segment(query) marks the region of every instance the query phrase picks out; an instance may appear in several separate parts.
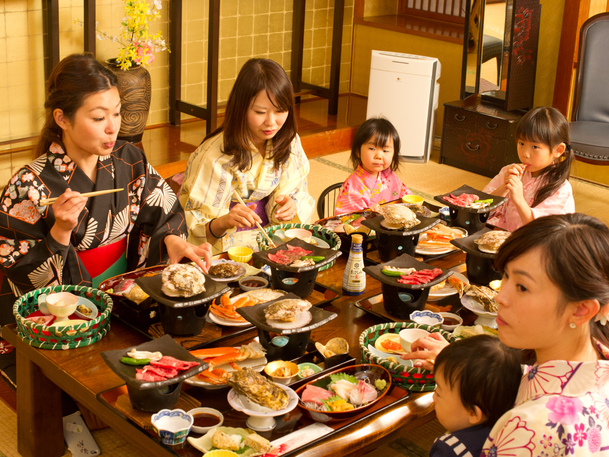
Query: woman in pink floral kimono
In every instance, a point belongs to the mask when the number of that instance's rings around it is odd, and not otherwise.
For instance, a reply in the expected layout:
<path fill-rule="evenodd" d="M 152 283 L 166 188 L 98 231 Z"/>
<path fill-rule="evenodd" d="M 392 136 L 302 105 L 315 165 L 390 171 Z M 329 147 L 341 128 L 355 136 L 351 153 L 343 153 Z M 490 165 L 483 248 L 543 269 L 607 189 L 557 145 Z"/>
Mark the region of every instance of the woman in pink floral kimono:
<path fill-rule="evenodd" d="M 33 289 L 60 284 L 96 286 L 105 278 L 141 267 L 155 265 L 169 260 L 174 264 L 186 256 L 205 269 L 203 260 L 211 261 L 210 245 L 194 246 L 186 242 L 187 232 L 184 213 L 175 194 L 147 161 L 144 152 L 129 143 L 116 141 L 121 121 L 121 102 L 115 75 L 91 56 L 74 54 L 65 58 L 55 67 L 48 81 L 47 117 L 38 146 L 38 158 L 18 171 L 11 179 L 0 196 L 0 325 L 13 322 L 12 306 L 16 298 Z M 80 193 L 120 188 L 121 192 L 86 198 Z M 41 198 L 59 198 L 50 206 L 41 205 Z"/>
<path fill-rule="evenodd" d="M 508 347 L 534 350 L 533 364 L 525 367 L 515 406 L 498 420 L 483 447 L 482 456 L 594 456 L 609 455 L 609 329 L 606 324 L 609 314 L 609 228 L 593 217 L 575 213 L 549 216 L 536 219 L 515 231 L 498 252 L 494 265 L 505 274 L 496 300 L 499 305 L 497 320 L 499 337 Z M 418 345 L 436 352 L 443 342 L 427 339 Z M 410 356 L 430 358 L 429 352 L 417 351 Z"/>

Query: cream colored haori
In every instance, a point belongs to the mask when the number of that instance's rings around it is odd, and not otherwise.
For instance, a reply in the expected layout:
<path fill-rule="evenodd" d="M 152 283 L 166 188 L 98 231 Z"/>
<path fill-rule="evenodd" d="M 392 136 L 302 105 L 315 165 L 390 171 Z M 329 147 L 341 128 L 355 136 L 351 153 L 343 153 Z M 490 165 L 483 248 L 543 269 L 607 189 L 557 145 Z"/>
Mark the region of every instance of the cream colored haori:
<path fill-rule="evenodd" d="M 298 136 L 292 141 L 289 159 L 279 169 L 273 170 L 274 162 L 269 157 L 272 150 L 272 139 L 266 142 L 266 159 L 257 153 L 252 153 L 252 166 L 249 171 L 241 172 L 231 165 L 232 156 L 222 153 L 223 143 L 223 135 L 219 134 L 203 143 L 190 157 L 179 198 L 185 210 L 190 242 L 197 245 L 207 241 L 207 224 L 213 219 L 227 214 L 235 190 L 246 203 L 259 201 L 268 197 L 265 209 L 271 225 L 283 223 L 310 223 L 316 201 L 308 194 L 307 179 L 310 167 Z M 236 231 L 234 227 L 213 246 L 215 252 L 223 252 L 236 245 L 257 248 L 256 240 L 257 230 Z M 290 221 L 279 221 L 274 217 L 278 206 L 274 199 L 280 195 L 287 195 L 295 201 L 297 207 L 296 216 Z M 256 150 L 252 143 L 252 151 Z"/>

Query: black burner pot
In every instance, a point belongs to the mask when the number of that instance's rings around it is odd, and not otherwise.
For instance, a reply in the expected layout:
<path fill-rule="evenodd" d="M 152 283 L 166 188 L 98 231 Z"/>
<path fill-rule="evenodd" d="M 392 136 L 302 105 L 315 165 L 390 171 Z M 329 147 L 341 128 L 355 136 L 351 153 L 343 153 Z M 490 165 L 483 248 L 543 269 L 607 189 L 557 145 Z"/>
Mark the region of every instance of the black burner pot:
<path fill-rule="evenodd" d="M 488 285 L 492 280 L 501 279 L 503 275 L 494 268 L 494 260 L 497 254 L 486 253 L 479 250 L 478 246 L 474 241 L 491 229 L 483 228 L 482 230 L 467 237 L 451 240 L 451 243 L 466 253 L 466 268 L 469 281 L 482 285 Z"/>

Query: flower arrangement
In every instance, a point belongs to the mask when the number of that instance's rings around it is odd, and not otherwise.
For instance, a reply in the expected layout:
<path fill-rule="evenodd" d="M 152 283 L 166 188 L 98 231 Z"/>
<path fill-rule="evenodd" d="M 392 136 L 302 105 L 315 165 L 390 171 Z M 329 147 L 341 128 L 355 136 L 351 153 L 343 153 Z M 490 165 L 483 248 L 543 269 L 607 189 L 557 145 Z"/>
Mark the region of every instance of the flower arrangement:
<path fill-rule="evenodd" d="M 134 65 L 149 65 L 155 60 L 154 52 L 169 50 L 160 32 L 154 35 L 150 34 L 149 23 L 159 18 L 162 7 L 162 0 L 153 0 L 151 6 L 146 0 L 124 0 L 125 15 L 122 21 L 118 36 L 112 36 L 96 28 L 96 35 L 99 40 L 108 39 L 121 45 L 116 59 L 122 70 L 127 70 Z M 77 20 L 78 24 L 83 25 L 83 21 Z"/>

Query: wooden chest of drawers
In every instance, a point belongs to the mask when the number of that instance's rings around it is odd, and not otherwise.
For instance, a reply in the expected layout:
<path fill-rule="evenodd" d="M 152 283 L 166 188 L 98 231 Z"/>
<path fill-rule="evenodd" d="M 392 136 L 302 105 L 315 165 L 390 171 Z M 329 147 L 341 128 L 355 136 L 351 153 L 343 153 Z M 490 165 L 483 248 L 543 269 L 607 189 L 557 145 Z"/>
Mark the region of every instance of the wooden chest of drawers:
<path fill-rule="evenodd" d="M 482 102 L 480 96 L 471 96 L 466 99 L 443 104 L 445 108 L 443 124 L 440 155 L 440 162 L 490 177 L 494 177 L 506 164 L 519 162 L 516 146 L 515 133 L 517 123 L 524 113 L 520 111 L 504 111 L 491 104 Z"/>

